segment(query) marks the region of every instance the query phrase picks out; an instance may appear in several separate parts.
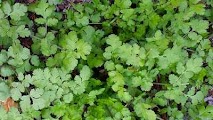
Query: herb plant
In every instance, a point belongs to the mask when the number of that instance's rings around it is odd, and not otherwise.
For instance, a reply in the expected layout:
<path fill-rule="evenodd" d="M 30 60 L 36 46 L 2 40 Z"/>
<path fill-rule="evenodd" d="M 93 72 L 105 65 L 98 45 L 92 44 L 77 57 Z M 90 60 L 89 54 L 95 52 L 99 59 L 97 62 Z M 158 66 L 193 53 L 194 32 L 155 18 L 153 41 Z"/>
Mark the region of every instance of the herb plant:
<path fill-rule="evenodd" d="M 7 120 L 83 120 L 157 120 L 179 120 L 187 119 L 202 120 L 213 119 L 213 47 L 213 0 L 0 0 L 0 111 L 0 120 Z"/>

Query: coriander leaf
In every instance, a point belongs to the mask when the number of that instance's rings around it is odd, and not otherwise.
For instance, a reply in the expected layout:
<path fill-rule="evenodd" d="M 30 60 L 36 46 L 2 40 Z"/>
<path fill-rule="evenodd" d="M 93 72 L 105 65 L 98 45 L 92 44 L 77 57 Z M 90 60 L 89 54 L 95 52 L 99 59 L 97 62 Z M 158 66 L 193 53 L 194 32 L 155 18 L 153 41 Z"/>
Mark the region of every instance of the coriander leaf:
<path fill-rule="evenodd" d="M 7 61 L 8 57 L 6 51 L 1 51 L 0 56 L 0 66 L 4 64 L 2 63 L 5 63 Z"/>
<path fill-rule="evenodd" d="M 33 102 L 32 107 L 36 110 L 40 110 L 44 108 L 45 106 L 45 100 L 43 98 L 40 98 L 36 99 L 32 99 Z"/>
<path fill-rule="evenodd" d="M 176 67 L 176 70 L 178 74 L 182 74 L 185 70 L 185 69 L 184 65 L 180 62 L 179 62 Z"/>
<path fill-rule="evenodd" d="M 87 16 L 83 16 L 82 18 L 78 18 L 76 21 L 76 25 L 79 26 L 85 26 L 89 24 L 89 20 Z"/>
<path fill-rule="evenodd" d="M 30 92 L 30 97 L 33 98 L 37 98 L 41 97 L 44 92 L 44 90 L 42 89 L 32 89 Z"/>
<path fill-rule="evenodd" d="M 73 95 L 74 94 L 70 93 L 63 96 L 64 103 L 65 102 L 66 103 L 70 103 L 73 99 Z"/>
<path fill-rule="evenodd" d="M 78 40 L 80 41 L 77 41 L 76 45 L 77 51 L 77 57 L 79 58 L 80 57 L 85 60 L 86 58 L 85 54 L 86 55 L 89 55 L 91 51 L 91 49 L 92 49 L 90 45 L 82 40 Z"/>
<path fill-rule="evenodd" d="M 107 40 L 106 41 L 107 44 L 111 45 L 113 49 L 118 48 L 116 47 L 121 46 L 122 43 L 117 35 L 113 34 L 112 34 L 110 35 L 109 35 Z"/>
<path fill-rule="evenodd" d="M 4 14 L 2 10 L 0 8 L 0 18 L 1 20 L 4 16 Z"/>
<path fill-rule="evenodd" d="M 63 61 L 63 69 L 67 70 L 65 71 L 70 71 L 74 70 L 74 69 L 77 65 L 78 64 L 78 60 L 73 57 L 69 57 L 71 58 L 65 58 Z"/>
<path fill-rule="evenodd" d="M 200 102 L 203 101 L 204 97 L 204 93 L 203 95 L 202 91 L 198 91 L 195 95 L 190 97 L 192 101 L 193 106 L 194 105 L 196 105 Z"/>
<path fill-rule="evenodd" d="M 190 23 L 191 26 L 193 30 L 201 34 L 206 33 L 209 25 L 209 22 L 205 20 L 200 20 L 194 19 L 196 20 L 192 20 Z"/>
<path fill-rule="evenodd" d="M 47 23 L 48 26 L 53 26 L 57 25 L 58 21 L 58 19 L 54 18 L 49 18 L 46 23 Z"/>
<path fill-rule="evenodd" d="M 45 19 L 51 15 L 54 9 L 48 6 L 50 5 L 44 1 L 40 1 L 38 5 L 37 4 L 37 8 L 35 8 L 35 12 L 39 15 L 43 16 L 44 20 Z"/>
<path fill-rule="evenodd" d="M 14 70 L 9 66 L 2 66 L 0 71 L 1 75 L 1 76 L 6 77 L 10 76 L 14 74 Z"/>
<path fill-rule="evenodd" d="M 39 57 L 35 55 L 34 54 L 31 58 L 31 63 L 35 66 L 39 66 L 40 62 Z"/>
<path fill-rule="evenodd" d="M 10 95 L 9 88 L 7 84 L 3 82 L 0 82 L 0 101 L 5 101 L 9 96 L 10 98 Z"/>
<path fill-rule="evenodd" d="M 18 100 L 22 97 L 22 94 L 18 88 L 15 88 L 11 89 L 10 93 L 11 91 L 11 96 L 13 100 L 17 101 Z"/>
<path fill-rule="evenodd" d="M 116 3 L 117 7 L 124 8 L 122 9 L 129 8 L 130 7 L 132 3 L 131 0 L 115 0 L 115 5 Z"/>
<path fill-rule="evenodd" d="M 88 80 L 90 78 L 91 74 L 90 68 L 88 66 L 84 66 L 80 72 L 80 76 L 82 79 L 83 80 Z"/>
<path fill-rule="evenodd" d="M 10 4 L 8 2 L 4 2 L 3 5 L 3 10 L 5 14 L 9 16 L 12 10 Z"/>
<path fill-rule="evenodd" d="M 28 28 L 24 28 L 26 27 L 23 25 L 22 25 L 18 27 L 16 31 L 21 37 L 29 37 L 31 33 L 30 32 Z"/>
<path fill-rule="evenodd" d="M 29 110 L 31 106 L 30 101 L 31 103 L 30 98 L 30 97 L 25 95 L 21 97 L 20 106 L 22 111 L 25 112 Z"/>
<path fill-rule="evenodd" d="M 203 62 L 202 58 L 197 58 L 193 59 L 189 59 L 186 64 L 186 69 L 187 71 L 191 71 L 195 73 L 197 73 L 201 70 L 202 62 Z"/>
<path fill-rule="evenodd" d="M 27 11 L 27 7 L 24 5 L 19 3 L 15 3 L 17 4 L 13 5 L 13 11 L 10 15 L 10 16 L 12 19 L 17 21 L 20 20 L 20 17 L 24 16 Z"/>

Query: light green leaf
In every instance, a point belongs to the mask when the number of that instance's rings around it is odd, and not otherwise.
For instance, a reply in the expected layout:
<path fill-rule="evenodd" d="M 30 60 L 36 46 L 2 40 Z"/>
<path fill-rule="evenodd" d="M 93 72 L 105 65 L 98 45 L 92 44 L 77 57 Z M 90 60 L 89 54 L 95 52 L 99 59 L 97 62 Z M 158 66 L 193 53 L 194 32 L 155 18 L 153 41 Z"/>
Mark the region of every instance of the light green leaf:
<path fill-rule="evenodd" d="M 24 80 L 24 76 L 23 73 L 18 73 L 18 78 L 21 82 L 22 81 Z"/>
<path fill-rule="evenodd" d="M 64 103 L 65 102 L 66 103 L 70 103 L 73 99 L 73 95 L 74 94 L 70 93 L 63 96 Z"/>
<path fill-rule="evenodd" d="M 187 71 L 191 71 L 195 73 L 197 73 L 201 70 L 202 62 L 203 62 L 202 58 L 197 58 L 193 59 L 189 59 L 186 64 L 186 69 Z"/>
<path fill-rule="evenodd" d="M 0 18 L 1 20 L 4 16 L 4 14 L 2 10 L 0 8 Z"/>
<path fill-rule="evenodd" d="M 192 20 L 190 23 L 191 26 L 193 30 L 201 34 L 206 33 L 209 26 L 209 22 L 205 20 L 201 20 L 195 19 L 196 20 Z"/>
<path fill-rule="evenodd" d="M 106 69 L 106 70 L 110 71 L 115 69 L 115 63 L 114 65 L 113 61 L 106 61 L 104 65 L 104 66 Z"/>
<path fill-rule="evenodd" d="M 90 78 L 91 74 L 90 68 L 88 66 L 84 66 L 80 72 L 80 76 L 82 79 L 83 80 L 88 80 Z"/>
<path fill-rule="evenodd" d="M 21 97 L 20 106 L 22 111 L 24 112 L 28 111 L 31 107 L 30 101 L 31 103 L 30 98 L 29 96 L 23 96 Z"/>
<path fill-rule="evenodd" d="M 20 17 L 24 16 L 27 11 L 27 7 L 23 4 L 17 3 L 13 6 L 13 11 L 10 15 L 10 16 L 12 19 L 17 21 L 20 20 Z"/>
<path fill-rule="evenodd" d="M 49 18 L 46 23 L 47 23 L 48 26 L 53 26 L 57 25 L 58 21 L 58 19 L 54 18 Z"/>
<path fill-rule="evenodd" d="M 1 69 L 0 74 L 1 72 L 1 76 L 6 77 L 10 76 L 14 74 L 14 70 L 9 66 L 2 66 Z"/>
<path fill-rule="evenodd" d="M 43 16 L 44 20 L 45 19 L 51 15 L 54 9 L 48 6 L 50 5 L 44 1 L 40 1 L 38 5 L 37 4 L 37 8 L 35 8 L 35 12 L 39 15 Z"/>
<path fill-rule="evenodd" d="M 44 90 L 42 89 L 37 88 L 39 89 L 32 89 L 30 92 L 30 97 L 34 98 L 38 98 L 41 97 L 44 92 Z"/>
<path fill-rule="evenodd" d="M 66 71 L 70 71 L 74 70 L 74 69 L 77 65 L 78 64 L 78 60 L 74 58 L 65 58 L 63 61 L 63 67 Z"/>
<path fill-rule="evenodd" d="M 0 101 L 5 101 L 9 96 L 10 98 L 10 92 L 9 88 L 7 84 L 4 83 L 6 82 L 0 82 Z"/>
<path fill-rule="evenodd" d="M 84 55 L 89 55 L 91 51 L 92 47 L 87 43 L 82 40 L 78 40 L 80 41 L 77 41 L 76 45 L 77 51 L 77 55 L 78 59 L 80 56 L 82 59 L 86 60 L 86 56 Z"/>
<path fill-rule="evenodd" d="M 36 18 L 35 21 L 36 23 L 41 24 L 45 24 L 46 23 L 46 19 L 42 18 Z"/>
<path fill-rule="evenodd" d="M 200 91 L 199 91 L 193 96 L 191 96 L 192 103 L 193 105 L 197 105 L 198 103 L 202 102 L 204 98 L 204 94 Z"/>
<path fill-rule="evenodd" d="M 22 25 L 18 27 L 16 31 L 21 37 L 29 37 L 30 33 L 31 34 L 28 28 L 24 28 L 26 27 L 23 25 Z"/>
<path fill-rule="evenodd" d="M 178 85 L 179 83 L 180 85 L 180 80 L 176 75 L 172 74 L 170 75 L 169 76 L 169 82 L 174 86 Z"/>
<path fill-rule="evenodd" d="M 107 41 L 106 39 L 106 43 L 110 45 L 114 48 L 119 47 L 117 46 L 121 46 L 122 43 L 117 35 L 113 34 L 111 34 L 110 36 L 109 34 Z"/>
<path fill-rule="evenodd" d="M 181 62 L 179 62 L 176 67 L 176 70 L 178 74 L 182 74 L 185 70 L 185 68 Z"/>
<path fill-rule="evenodd" d="M 131 0 L 115 0 L 115 5 L 116 3 L 117 7 L 124 8 L 122 9 L 129 8 L 130 7 L 132 3 Z"/>
<path fill-rule="evenodd" d="M 12 99 L 16 101 L 19 100 L 22 96 L 22 95 L 18 88 L 15 88 L 11 89 L 10 93 L 11 91 L 11 97 L 14 98 Z"/>
<path fill-rule="evenodd" d="M 30 50 L 27 48 L 23 48 L 20 54 L 20 57 L 24 60 L 28 59 L 30 56 Z"/>
<path fill-rule="evenodd" d="M 31 58 L 31 63 L 35 66 L 39 66 L 40 62 L 39 57 L 35 55 L 34 54 Z"/>
<path fill-rule="evenodd" d="M 32 107 L 36 110 L 40 110 L 44 108 L 45 106 L 45 100 L 43 98 L 40 98 L 36 99 L 32 99 L 33 102 Z"/>
<path fill-rule="evenodd" d="M 89 24 L 89 20 L 87 16 L 83 16 L 82 18 L 78 18 L 76 21 L 76 25 L 79 26 L 85 26 Z"/>
<path fill-rule="evenodd" d="M 4 64 L 2 63 L 5 63 L 7 60 L 8 59 L 6 51 L 1 51 L 0 56 L 0 66 Z"/>
<path fill-rule="evenodd" d="M 4 2 L 3 5 L 3 10 L 6 15 L 10 15 L 10 14 L 12 10 L 10 4 L 8 2 Z"/>

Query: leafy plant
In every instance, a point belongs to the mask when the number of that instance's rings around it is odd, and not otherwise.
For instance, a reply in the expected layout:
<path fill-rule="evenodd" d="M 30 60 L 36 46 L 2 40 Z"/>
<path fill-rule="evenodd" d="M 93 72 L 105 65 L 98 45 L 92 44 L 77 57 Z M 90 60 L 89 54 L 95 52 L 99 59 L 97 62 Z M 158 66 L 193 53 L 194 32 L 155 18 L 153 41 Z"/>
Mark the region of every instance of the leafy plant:
<path fill-rule="evenodd" d="M 129 0 L 75 0 L 71 1 L 65 0 L 0 0 L 0 110 L 0 120 L 38 120 L 42 119 L 49 120 L 79 120 L 83 119 L 90 120 L 98 119 L 103 120 L 134 120 L 141 119 L 145 120 L 166 119 L 194 119 L 198 120 L 211 119 L 213 115 L 212 106 L 213 63 L 212 34 L 212 0 Z"/>

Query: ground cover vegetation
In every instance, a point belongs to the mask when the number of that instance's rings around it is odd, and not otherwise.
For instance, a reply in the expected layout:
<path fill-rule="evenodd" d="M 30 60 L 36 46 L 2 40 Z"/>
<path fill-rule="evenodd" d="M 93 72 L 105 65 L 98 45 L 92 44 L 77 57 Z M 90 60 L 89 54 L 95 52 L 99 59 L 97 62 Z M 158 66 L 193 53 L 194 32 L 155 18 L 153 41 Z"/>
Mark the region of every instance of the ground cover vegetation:
<path fill-rule="evenodd" d="M 208 120 L 213 119 L 213 92 L 212 88 L 213 82 L 213 0 L 0 0 L 0 115 L 0 120 L 95 120 L 184 120 Z"/>

